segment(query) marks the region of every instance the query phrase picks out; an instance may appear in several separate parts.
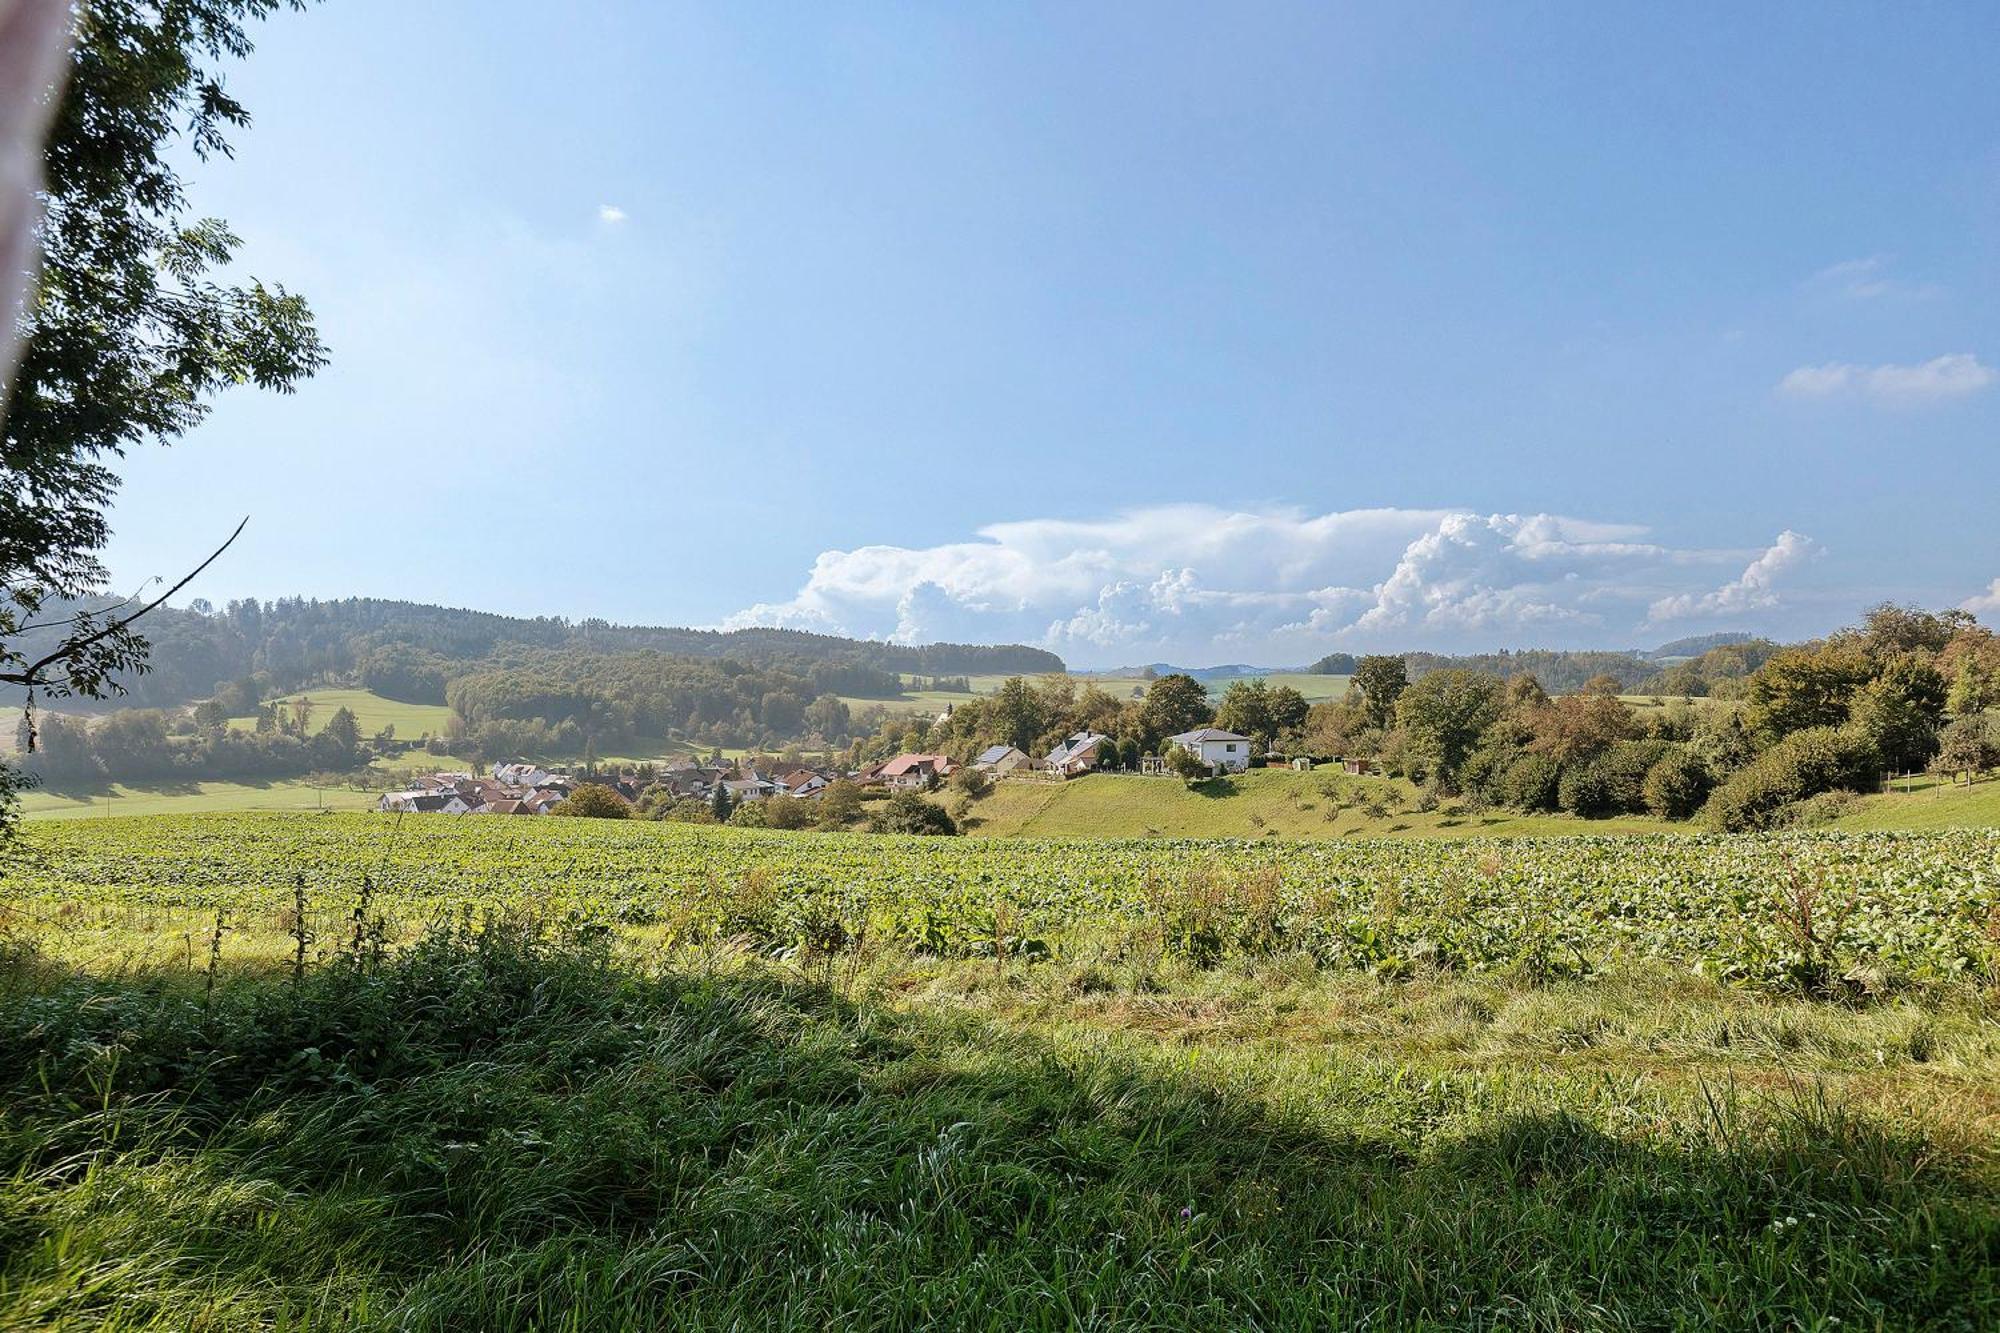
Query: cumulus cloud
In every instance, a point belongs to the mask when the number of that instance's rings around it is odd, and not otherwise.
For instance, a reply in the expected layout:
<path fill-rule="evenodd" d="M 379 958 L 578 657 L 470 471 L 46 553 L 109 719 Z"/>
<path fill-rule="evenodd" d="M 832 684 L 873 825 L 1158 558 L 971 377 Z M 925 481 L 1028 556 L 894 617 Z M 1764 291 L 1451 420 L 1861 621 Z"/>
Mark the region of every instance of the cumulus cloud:
<path fill-rule="evenodd" d="M 1812 539 L 1787 529 L 1736 578 L 1708 592 L 1697 595 L 1684 594 L 1656 600 L 1649 610 L 1649 618 L 1656 622 L 1702 617 L 1730 616 L 1775 607 L 1778 603 L 1777 585 L 1782 576 L 1814 557 L 1820 549 Z"/>
<path fill-rule="evenodd" d="M 600 222 L 610 225 L 616 225 L 624 222 L 629 218 L 625 210 L 616 205 L 606 203 L 598 205 L 597 216 Z"/>
<path fill-rule="evenodd" d="M 1098 519 L 1036 519 L 988 525 L 969 540 L 919 548 L 879 545 L 823 552 L 793 598 L 746 608 L 725 625 L 776 625 L 903 641 L 1024 641 L 1047 646 L 1076 661 L 1104 664 L 1161 657 L 1205 659 L 1222 651 L 1272 662 L 1304 661 L 1337 647 L 1496 645 L 1594 640 L 1622 642 L 1653 619 L 1729 615 L 1776 604 L 1775 582 L 1789 558 L 1767 551 L 1736 579 L 1710 592 L 1719 571 L 1753 556 L 1754 551 L 1675 548 L 1650 540 L 1642 527 L 1550 514 L 1481 514 L 1460 510 L 1233 511 L 1199 503 L 1142 508 Z M 1787 532 L 1773 551 L 1807 541 Z"/>
<path fill-rule="evenodd" d="M 2000 578 L 1995 578 L 1985 591 L 1974 596 L 1962 603 L 1960 608 L 1979 616 L 2000 614 Z"/>
<path fill-rule="evenodd" d="M 1840 362 L 1800 367 L 1787 374 L 1778 385 L 1779 391 L 1792 397 L 1821 399 L 1855 395 L 1883 403 L 1913 403 L 1939 401 L 1966 396 L 1991 386 L 2000 375 L 1971 353 L 1955 353 L 1913 365 L 1885 364 L 1872 367 Z"/>

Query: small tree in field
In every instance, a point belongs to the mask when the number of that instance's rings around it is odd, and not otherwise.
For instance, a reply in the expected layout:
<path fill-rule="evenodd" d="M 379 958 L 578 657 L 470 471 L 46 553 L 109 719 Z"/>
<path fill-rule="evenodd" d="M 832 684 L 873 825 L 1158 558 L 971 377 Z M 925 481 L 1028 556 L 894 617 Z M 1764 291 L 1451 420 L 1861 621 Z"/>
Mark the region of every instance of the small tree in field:
<path fill-rule="evenodd" d="M 985 770 L 967 765 L 955 770 L 950 780 L 951 789 L 970 800 L 977 800 L 988 794 L 992 785 L 991 778 Z"/>
<path fill-rule="evenodd" d="M 711 799 L 711 813 L 717 823 L 728 823 L 735 807 L 735 803 L 727 787 L 722 782 L 716 782 Z"/>
<path fill-rule="evenodd" d="M 1191 750 L 1183 746 L 1169 744 L 1164 761 L 1169 770 L 1181 778 L 1191 786 L 1210 777 L 1212 773 L 1210 766 Z"/>
<path fill-rule="evenodd" d="M 629 807 L 617 793 L 602 784 L 585 784 L 575 789 L 569 797 L 553 806 L 550 813 L 555 816 L 608 819 L 624 819 L 629 817 Z"/>

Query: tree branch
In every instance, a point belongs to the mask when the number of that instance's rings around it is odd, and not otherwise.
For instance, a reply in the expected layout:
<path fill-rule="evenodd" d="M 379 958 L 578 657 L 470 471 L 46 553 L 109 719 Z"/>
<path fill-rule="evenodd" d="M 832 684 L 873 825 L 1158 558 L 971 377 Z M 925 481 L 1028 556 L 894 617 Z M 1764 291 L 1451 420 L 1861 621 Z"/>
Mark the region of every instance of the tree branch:
<path fill-rule="evenodd" d="M 76 656 L 92 645 L 120 632 L 167 601 L 172 596 L 200 575 L 232 545 L 247 525 L 247 515 L 226 540 L 199 565 L 155 599 L 129 615 L 113 621 L 89 635 L 66 642 L 55 651 L 15 672 L 0 673 L 0 682 L 30 687 L 40 684 L 40 673 L 51 665 Z"/>

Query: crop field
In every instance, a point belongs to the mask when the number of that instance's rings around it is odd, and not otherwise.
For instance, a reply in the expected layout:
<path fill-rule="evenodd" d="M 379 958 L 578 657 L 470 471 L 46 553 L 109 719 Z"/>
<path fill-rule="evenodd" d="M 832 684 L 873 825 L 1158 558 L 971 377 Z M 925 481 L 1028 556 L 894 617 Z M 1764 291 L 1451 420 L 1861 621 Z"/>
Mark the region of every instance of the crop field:
<path fill-rule="evenodd" d="M 1985 1329 L 2000 1319 L 2000 834 L 1985 831 L 1440 841 L 925 839 L 594 821 L 246 813 L 42 823 L 22 830 L 0 883 L 0 1327 L 804 1328 Z"/>
<path fill-rule="evenodd" d="M 407 930 L 438 914 L 524 906 L 645 929 L 676 942 L 744 936 L 781 948 L 824 948 L 864 937 L 951 958 L 1060 947 L 1065 938 L 1108 931 L 1157 936 L 1165 948 L 1201 960 L 1290 949 L 1328 966 L 1393 975 L 1419 966 L 1583 976 L 1631 960 L 1653 960 L 1721 979 L 1830 985 L 1851 971 L 1857 985 L 1952 981 L 1991 967 L 2000 948 L 2000 833 L 1627 837 L 1492 841 L 971 840 L 773 832 L 610 821 L 463 819 L 329 814 L 159 817 L 30 826 L 6 885 L 10 901 L 45 916 L 69 911 L 78 950 L 92 947 L 85 923 L 100 922 L 118 939 L 130 921 L 223 911 L 259 921 L 291 906 L 297 884 L 328 918 L 347 912 L 366 875 L 381 909 Z"/>

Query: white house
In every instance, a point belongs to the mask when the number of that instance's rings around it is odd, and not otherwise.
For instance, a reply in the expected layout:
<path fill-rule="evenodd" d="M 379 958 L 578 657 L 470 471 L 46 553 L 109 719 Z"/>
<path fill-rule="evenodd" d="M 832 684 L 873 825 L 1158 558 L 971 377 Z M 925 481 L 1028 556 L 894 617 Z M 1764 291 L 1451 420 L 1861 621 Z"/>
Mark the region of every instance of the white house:
<path fill-rule="evenodd" d="M 527 762 L 505 762 L 493 764 L 492 777 L 503 785 L 527 788 L 537 788 L 549 783 L 556 775 L 538 765 Z"/>
<path fill-rule="evenodd" d="M 1111 738 L 1099 733 L 1084 731 L 1072 735 L 1050 752 L 1046 760 L 1047 767 L 1067 777 L 1079 775 L 1096 768 L 1102 760 L 1104 746 Z"/>
<path fill-rule="evenodd" d="M 1241 772 L 1248 767 L 1251 743 L 1249 737 L 1214 727 L 1206 727 L 1172 736 L 1169 742 L 1190 752 L 1213 770 L 1225 772 Z"/>

